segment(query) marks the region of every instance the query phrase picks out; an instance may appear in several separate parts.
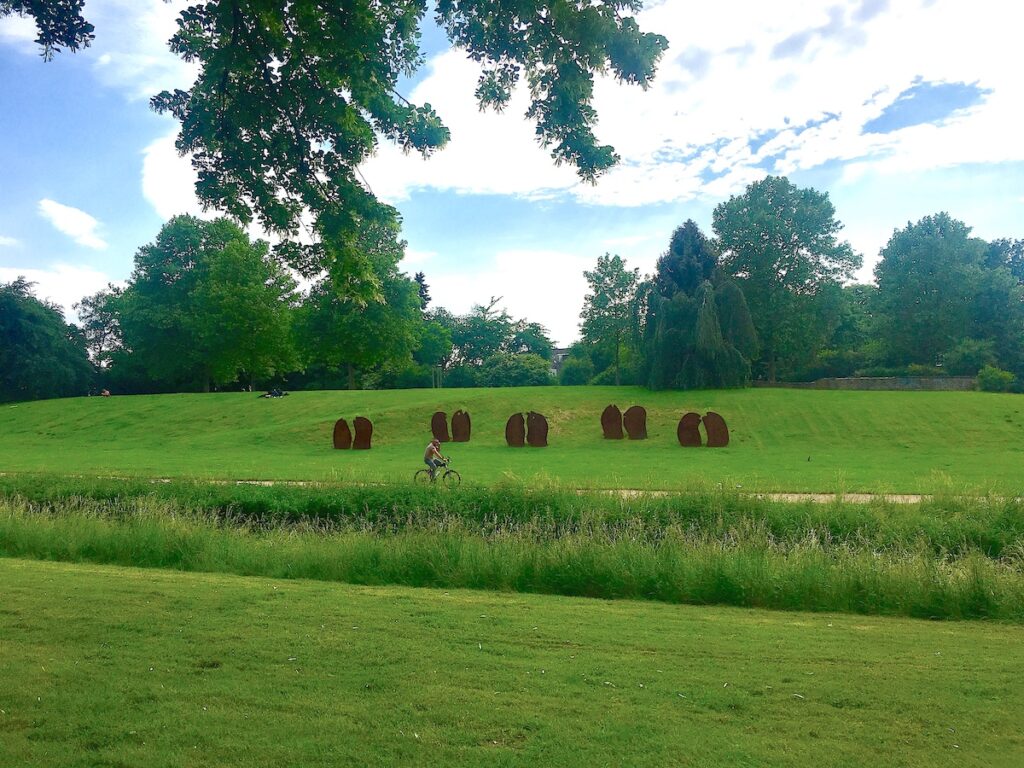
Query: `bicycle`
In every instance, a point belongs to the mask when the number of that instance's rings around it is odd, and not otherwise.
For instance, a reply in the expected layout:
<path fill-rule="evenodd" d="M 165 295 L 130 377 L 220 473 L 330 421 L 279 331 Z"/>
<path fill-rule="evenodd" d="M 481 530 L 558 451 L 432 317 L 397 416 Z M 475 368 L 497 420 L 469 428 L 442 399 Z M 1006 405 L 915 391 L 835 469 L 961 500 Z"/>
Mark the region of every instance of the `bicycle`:
<path fill-rule="evenodd" d="M 421 469 L 414 473 L 414 483 L 425 485 L 434 483 L 439 479 L 446 488 L 453 488 L 458 486 L 461 482 L 461 475 L 456 471 L 449 468 L 450 461 L 444 463 L 437 467 L 432 476 L 429 469 Z"/>

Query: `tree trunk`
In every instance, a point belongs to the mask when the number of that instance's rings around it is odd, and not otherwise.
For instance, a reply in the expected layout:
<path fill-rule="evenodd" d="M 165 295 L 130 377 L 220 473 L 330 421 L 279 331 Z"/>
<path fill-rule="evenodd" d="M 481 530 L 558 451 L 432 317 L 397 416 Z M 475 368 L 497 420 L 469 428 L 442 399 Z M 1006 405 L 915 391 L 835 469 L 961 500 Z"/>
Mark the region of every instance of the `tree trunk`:
<path fill-rule="evenodd" d="M 776 383 L 776 357 L 773 351 L 769 356 L 768 365 L 768 381 L 773 384 Z"/>
<path fill-rule="evenodd" d="M 355 389 L 355 371 L 354 367 L 351 363 L 347 363 L 347 387 L 350 391 Z"/>
<path fill-rule="evenodd" d="M 620 333 L 616 333 L 615 355 L 615 359 L 614 363 L 615 367 L 615 385 L 620 386 L 620 370 L 619 366 L 620 356 Z"/>

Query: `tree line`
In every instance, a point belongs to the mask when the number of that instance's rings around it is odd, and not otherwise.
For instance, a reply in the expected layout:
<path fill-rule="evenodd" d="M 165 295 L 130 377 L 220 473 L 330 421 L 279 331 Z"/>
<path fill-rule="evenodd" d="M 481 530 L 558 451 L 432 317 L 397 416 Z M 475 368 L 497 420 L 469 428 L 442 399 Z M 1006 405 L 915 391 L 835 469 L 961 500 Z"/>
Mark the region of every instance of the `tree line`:
<path fill-rule="evenodd" d="M 78 325 L 67 324 L 59 307 L 37 299 L 24 278 L 0 287 L 0 400 L 14 400 L 76 395 L 107 388 L 116 393 L 140 393 L 236 390 L 285 386 L 295 389 L 460 386 L 509 386 L 551 383 L 552 343 L 543 325 L 510 316 L 494 297 L 463 315 L 432 307 L 426 276 L 419 272 L 411 279 L 398 268 L 405 244 L 366 232 L 363 255 L 371 262 L 374 298 L 359 302 L 327 272 L 301 291 L 293 274 L 272 257 L 267 242 L 251 240 L 237 224 L 225 219 L 205 221 L 190 215 L 170 219 L 153 242 L 137 249 L 132 274 L 124 287 L 110 286 L 77 302 Z"/>
<path fill-rule="evenodd" d="M 767 177 L 715 207 L 710 237 L 690 219 L 674 231 L 653 275 L 642 276 L 617 255 L 604 254 L 585 275 L 589 288 L 581 314 L 581 337 L 560 366 L 561 384 L 639 384 L 653 389 L 742 387 L 753 380 L 802 381 L 831 376 L 980 374 L 988 389 L 1017 389 L 1024 380 L 1024 240 L 973 238 L 967 225 L 941 212 L 894 231 L 875 270 L 875 285 L 848 282 L 862 261 L 838 235 L 842 226 L 826 193 L 799 188 L 783 177 Z M 509 315 L 495 296 L 461 316 L 433 306 L 425 274 L 409 277 L 398 269 L 405 247 L 392 233 L 370 228 L 360 234 L 360 249 L 370 267 L 371 297 L 362 300 L 332 272 L 323 272 L 301 292 L 294 273 L 274 258 L 267 243 L 251 240 L 236 222 L 179 216 L 166 223 L 154 241 L 137 250 L 132 274 L 124 287 L 109 287 L 76 303 L 79 325 L 67 324 L 59 307 L 34 298 L 30 284 L 21 278 L 0 288 L 0 399 L 7 401 L 80 394 L 105 388 L 121 394 L 282 387 L 295 389 L 514 386 L 552 384 L 553 343 L 543 325 Z"/>
<path fill-rule="evenodd" d="M 842 227 L 827 194 L 797 187 L 786 178 L 768 176 L 713 209 L 713 236 L 707 237 L 691 219 L 675 230 L 654 274 L 641 279 L 638 270 L 629 270 L 621 257 L 605 254 L 586 276 L 589 287 L 581 319 L 581 337 L 560 371 L 563 384 L 632 382 L 654 388 L 740 387 L 755 379 L 770 381 L 807 381 L 825 377 L 931 375 L 978 375 L 984 389 L 1020 389 L 1024 383 L 1024 240 L 999 239 L 989 242 L 971 236 L 971 228 L 943 211 L 897 229 L 881 251 L 873 285 L 850 282 L 862 261 L 847 243 L 837 239 Z"/>

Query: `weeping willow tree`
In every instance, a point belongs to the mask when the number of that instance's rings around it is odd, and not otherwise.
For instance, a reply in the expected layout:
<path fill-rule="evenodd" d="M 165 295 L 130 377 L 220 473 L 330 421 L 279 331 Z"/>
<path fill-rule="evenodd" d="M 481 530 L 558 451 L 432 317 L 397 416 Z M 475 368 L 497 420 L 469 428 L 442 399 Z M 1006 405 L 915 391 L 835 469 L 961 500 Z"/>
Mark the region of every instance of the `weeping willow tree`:
<path fill-rule="evenodd" d="M 658 271 L 648 298 L 645 340 L 647 383 L 651 389 L 679 388 L 684 389 L 741 387 L 749 384 L 751 373 L 750 361 L 757 351 L 757 340 L 747 303 L 741 289 L 718 272 L 713 244 L 706 239 L 694 222 L 689 221 L 674 232 L 669 251 L 658 261 Z"/>

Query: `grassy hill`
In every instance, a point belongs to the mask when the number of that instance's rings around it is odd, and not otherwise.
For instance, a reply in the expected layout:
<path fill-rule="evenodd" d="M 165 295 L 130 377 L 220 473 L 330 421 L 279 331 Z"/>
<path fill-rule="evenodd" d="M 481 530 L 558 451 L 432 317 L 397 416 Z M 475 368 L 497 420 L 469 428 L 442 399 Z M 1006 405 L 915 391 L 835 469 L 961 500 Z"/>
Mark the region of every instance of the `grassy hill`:
<path fill-rule="evenodd" d="M 1018 714 L 1024 706 L 1022 629 L 1015 626 L 692 607 L 461 591 L 372 587 L 0 559 L 0 764 L 67 767 L 107 765 L 190 766 L 438 765 L 451 766 L 827 766 L 1020 766 L 1024 757 Z"/>
<path fill-rule="evenodd" d="M 348 482 L 407 481 L 420 464 L 433 411 L 469 410 L 473 425 L 472 442 L 445 446 L 467 483 L 489 484 L 550 479 L 573 487 L 679 489 L 699 484 L 759 490 L 928 492 L 948 486 L 1019 493 L 1024 444 L 1024 398 L 1012 395 L 948 392 L 868 392 L 769 390 L 653 392 L 631 387 L 548 388 L 329 392 L 296 393 L 276 401 L 246 393 L 87 398 L 0 405 L 0 471 L 205 478 L 310 480 Z M 682 449 L 674 436 L 679 417 L 688 410 L 721 412 L 730 427 L 733 443 L 726 449 Z M 603 441 L 598 416 L 607 404 L 648 408 L 648 441 Z M 504 425 L 511 412 L 532 410 L 545 413 L 551 426 L 548 449 L 510 449 L 504 443 Z M 333 451 L 330 438 L 335 419 L 368 416 L 375 424 L 373 451 Z"/>

